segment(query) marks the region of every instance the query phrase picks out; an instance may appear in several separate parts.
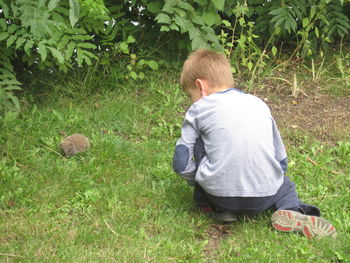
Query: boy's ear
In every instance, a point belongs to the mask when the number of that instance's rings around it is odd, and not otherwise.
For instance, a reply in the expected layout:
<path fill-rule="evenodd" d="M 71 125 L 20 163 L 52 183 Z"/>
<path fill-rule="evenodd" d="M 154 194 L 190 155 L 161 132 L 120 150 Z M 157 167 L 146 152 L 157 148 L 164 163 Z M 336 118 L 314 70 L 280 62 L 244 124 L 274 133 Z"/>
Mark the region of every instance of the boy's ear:
<path fill-rule="evenodd" d="M 208 86 L 205 80 L 200 79 L 196 79 L 195 82 L 195 84 L 200 91 L 200 93 L 202 97 L 205 96 L 209 95 L 208 92 Z"/>

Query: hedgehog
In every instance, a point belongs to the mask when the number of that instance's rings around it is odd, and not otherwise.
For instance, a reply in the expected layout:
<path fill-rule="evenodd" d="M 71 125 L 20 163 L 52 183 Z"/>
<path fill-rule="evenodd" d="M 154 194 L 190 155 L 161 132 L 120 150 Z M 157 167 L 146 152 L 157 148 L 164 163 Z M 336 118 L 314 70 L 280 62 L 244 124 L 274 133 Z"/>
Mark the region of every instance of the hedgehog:
<path fill-rule="evenodd" d="M 60 143 L 60 147 L 68 158 L 78 153 L 83 152 L 89 149 L 90 145 L 89 139 L 85 136 L 80 134 L 74 134 L 72 135 L 67 137 Z"/>

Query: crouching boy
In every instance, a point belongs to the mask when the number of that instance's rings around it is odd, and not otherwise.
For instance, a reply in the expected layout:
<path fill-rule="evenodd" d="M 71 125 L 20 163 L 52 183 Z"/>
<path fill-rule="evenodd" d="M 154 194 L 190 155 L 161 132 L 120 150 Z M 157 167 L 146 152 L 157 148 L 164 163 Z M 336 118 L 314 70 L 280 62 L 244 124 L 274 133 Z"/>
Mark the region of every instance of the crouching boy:
<path fill-rule="evenodd" d="M 177 142 L 173 162 L 174 171 L 187 180 L 188 184 L 194 187 L 194 199 L 202 212 L 212 212 L 214 219 L 224 222 L 235 221 L 238 214 L 254 215 L 270 208 L 277 210 L 272 217 L 272 224 L 275 229 L 288 232 L 293 231 L 299 232 L 310 238 L 317 236 L 336 236 L 336 231 L 332 225 L 320 216 L 320 212 L 317 207 L 305 204 L 300 201 L 296 192 L 295 185 L 285 174 L 287 169 L 287 155 L 279 131 L 267 105 L 258 98 L 234 88 L 234 82 L 229 61 L 221 54 L 205 49 L 201 49 L 192 53 L 184 63 L 181 78 L 181 85 L 183 89 L 190 97 L 193 103 L 187 112 L 182 128 L 181 137 Z"/>

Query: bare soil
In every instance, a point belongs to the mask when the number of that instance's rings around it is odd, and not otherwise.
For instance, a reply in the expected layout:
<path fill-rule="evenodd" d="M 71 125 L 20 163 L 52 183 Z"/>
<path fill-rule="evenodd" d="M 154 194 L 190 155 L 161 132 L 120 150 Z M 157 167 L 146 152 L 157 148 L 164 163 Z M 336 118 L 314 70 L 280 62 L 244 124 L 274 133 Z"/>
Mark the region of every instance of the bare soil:
<path fill-rule="evenodd" d="M 226 238 L 230 233 L 231 235 L 231 224 L 213 224 L 207 229 L 206 234 L 209 240 L 206 246 L 205 246 L 203 251 L 206 257 L 206 262 L 213 262 L 212 260 L 215 255 L 217 252 L 221 243 L 222 239 Z"/>
<path fill-rule="evenodd" d="M 343 141 L 350 140 L 350 96 L 342 97 L 335 97 L 327 95 L 315 95 L 296 99 L 286 96 L 281 96 L 270 98 L 263 98 L 269 106 L 274 117 L 280 129 L 288 129 L 299 130 L 306 134 L 310 134 L 320 141 L 332 144 L 334 144 L 338 141 Z"/>

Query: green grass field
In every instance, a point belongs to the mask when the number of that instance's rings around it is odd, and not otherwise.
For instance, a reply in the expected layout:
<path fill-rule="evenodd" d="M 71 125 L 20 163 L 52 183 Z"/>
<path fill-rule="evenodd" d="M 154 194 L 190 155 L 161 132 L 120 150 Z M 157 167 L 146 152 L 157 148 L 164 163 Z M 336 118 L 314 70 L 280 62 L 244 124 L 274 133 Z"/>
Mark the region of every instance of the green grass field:
<path fill-rule="evenodd" d="M 82 82 L 79 78 L 53 84 L 50 90 L 38 87 L 22 96 L 22 111 L 20 115 L 6 114 L 0 135 L 1 157 L 0 166 L 0 262 L 222 262 L 350 262 L 350 141 L 342 140 L 332 145 L 321 142 L 304 130 L 296 131 L 281 127 L 282 137 L 293 138 L 287 146 L 290 165 L 288 174 L 296 183 L 300 198 L 306 202 L 320 207 L 325 218 L 332 222 L 338 231 L 338 239 L 309 240 L 297 234 L 276 232 L 271 226 L 270 219 L 272 212 L 268 211 L 256 217 L 242 217 L 233 225 L 220 225 L 196 211 L 192 204 L 192 189 L 172 171 L 171 163 L 175 142 L 179 136 L 183 115 L 190 102 L 181 92 L 173 74 L 151 74 L 142 84 L 126 85 L 114 83 L 112 77 L 106 80 Z M 73 133 L 82 133 L 89 137 L 92 145 L 89 151 L 68 159 L 62 156 L 58 146 L 63 137 Z M 312 164 L 309 159 L 316 161 L 317 165 Z"/>

